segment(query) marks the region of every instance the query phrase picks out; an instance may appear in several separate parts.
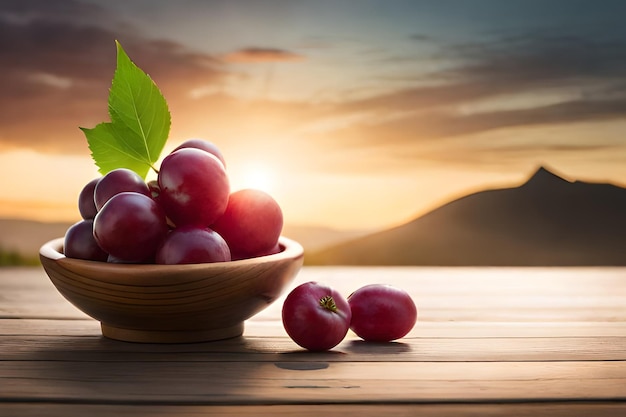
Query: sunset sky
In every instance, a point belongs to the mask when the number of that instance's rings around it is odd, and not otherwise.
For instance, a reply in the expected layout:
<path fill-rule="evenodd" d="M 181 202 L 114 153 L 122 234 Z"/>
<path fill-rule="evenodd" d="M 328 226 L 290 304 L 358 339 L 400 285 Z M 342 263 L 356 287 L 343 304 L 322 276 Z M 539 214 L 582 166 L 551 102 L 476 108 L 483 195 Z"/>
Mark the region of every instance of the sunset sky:
<path fill-rule="evenodd" d="M 541 164 L 566 178 L 626 184 L 626 1 L 530 0 L 376 0 L 169 1 L 147 0 L 0 0 L 0 216 L 65 221 L 79 220 L 76 199 L 83 185 L 98 174 L 79 126 L 88 128 L 107 120 L 107 96 L 115 66 L 115 39 L 119 40 L 132 60 L 155 80 L 169 104 L 173 122 L 165 153 L 187 138 L 200 137 L 216 143 L 224 153 L 234 189 L 253 186 L 268 190 L 282 205 L 287 223 L 350 229 L 375 229 L 397 225 L 463 194 L 482 189 L 520 184 Z"/>

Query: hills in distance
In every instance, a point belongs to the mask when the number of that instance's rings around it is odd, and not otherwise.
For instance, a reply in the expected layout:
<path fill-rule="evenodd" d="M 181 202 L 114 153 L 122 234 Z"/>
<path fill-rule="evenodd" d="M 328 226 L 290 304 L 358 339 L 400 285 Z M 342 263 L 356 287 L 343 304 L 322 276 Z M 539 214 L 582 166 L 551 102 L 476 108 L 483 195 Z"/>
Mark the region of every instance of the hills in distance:
<path fill-rule="evenodd" d="M 569 181 L 541 166 L 525 183 L 517 187 L 486 190 L 457 199 L 403 225 L 383 231 L 354 230 L 348 231 L 307 226 L 285 225 L 283 234 L 301 243 L 305 249 L 305 265 L 405 265 L 460 266 L 590 266 L 613 265 L 626 266 L 626 189 L 610 184 Z M 18 255 L 27 260 L 36 259 L 40 245 L 53 238 L 63 236 L 70 223 L 45 223 L 26 220 L 0 219 L 0 254 Z"/>
<path fill-rule="evenodd" d="M 305 262 L 310 265 L 428 265 L 453 266 L 577 266 L 626 265 L 626 189 L 609 184 L 566 180 L 541 166 L 527 181 L 518 187 L 486 190 L 457 199 L 401 226 L 360 237 L 305 254 Z"/>
<path fill-rule="evenodd" d="M 13 252 L 27 258 L 37 258 L 39 249 L 42 244 L 50 240 L 58 237 L 62 237 L 67 229 L 73 223 L 61 222 L 42 222 L 30 220 L 7 218 L 0 218 L 0 249 L 7 251 Z"/>

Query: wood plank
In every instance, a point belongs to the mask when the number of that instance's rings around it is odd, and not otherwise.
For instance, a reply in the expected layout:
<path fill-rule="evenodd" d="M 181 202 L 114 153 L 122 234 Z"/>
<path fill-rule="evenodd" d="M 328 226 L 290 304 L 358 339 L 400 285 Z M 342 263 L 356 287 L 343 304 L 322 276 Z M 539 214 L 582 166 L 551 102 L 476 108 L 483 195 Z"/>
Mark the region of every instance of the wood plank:
<path fill-rule="evenodd" d="M 626 336 L 626 322 L 471 322 L 454 321 L 440 322 L 419 321 L 407 337 L 420 338 L 478 338 L 482 337 L 491 338 L 495 337 L 504 338 L 547 337 L 619 337 Z M 92 319 L 88 318 L 83 320 L 45 319 L 0 319 L 0 336 L 99 336 L 101 332 L 99 323 Z M 287 337 L 279 318 L 272 320 L 264 318 L 254 317 L 247 321 L 244 335 L 254 337 Z"/>
<path fill-rule="evenodd" d="M 9 268 L 0 268 L 0 283 L 2 290 L 0 294 L 0 318 L 42 318 L 85 319 L 89 317 L 81 312 L 62 297 L 51 282 L 41 267 L 11 267 Z"/>
<path fill-rule="evenodd" d="M 0 401 L 21 402 L 34 401 L 148 404 L 266 404 L 395 403 L 569 401 L 626 401 L 626 365 L 622 362 L 515 362 L 507 363 L 485 362 L 406 362 L 322 363 L 315 367 L 302 367 L 296 363 L 290 368 L 285 361 L 279 364 L 256 362 L 92 362 L 32 362 L 0 361 Z"/>
<path fill-rule="evenodd" d="M 252 417 L 273 416 L 326 417 L 339 416 L 357 416 L 361 417 L 390 415 L 396 417 L 438 417 L 445 416 L 468 417 L 486 416 L 495 417 L 528 416 L 540 417 L 623 417 L 626 413 L 626 403 L 598 402 L 573 402 L 559 403 L 542 402 L 538 403 L 486 404 L 392 404 L 388 405 L 370 404 L 327 404 L 246 406 L 238 406 L 234 405 L 222 406 L 149 405 L 141 406 L 122 404 L 82 404 L 34 403 L 8 403 L 0 404 L 0 410 L 5 416 L 20 417 L 66 417 L 71 415 L 97 417 L 203 417 L 212 415 Z"/>
<path fill-rule="evenodd" d="M 404 289 L 411 294 L 418 307 L 420 322 L 468 321 L 507 322 L 520 321 L 524 322 L 567 321 L 592 322 L 622 322 L 626 320 L 626 268 L 521 268 L 375 267 L 304 267 L 294 285 L 308 281 L 326 282 L 346 296 L 361 286 L 373 283 L 387 283 Z M 280 300 L 258 315 L 259 318 L 277 316 L 282 300 Z"/>
<path fill-rule="evenodd" d="M 521 321 L 532 322 L 553 321 L 626 322 L 626 268 L 433 268 L 411 267 L 383 268 L 335 267 L 304 267 L 294 282 L 293 286 L 306 281 L 319 281 L 328 283 L 346 296 L 362 285 L 378 282 L 387 283 L 406 289 L 414 298 L 420 311 L 420 320 L 425 322 L 466 321 Z M 41 268 L 2 268 L 0 274 L 3 291 L 0 295 L 0 317 L 49 318 L 85 318 L 85 316 L 66 301 L 58 294 Z M 267 309 L 257 315 L 257 319 L 274 319 L 279 316 L 282 303 L 281 298 Z"/>
<path fill-rule="evenodd" d="M 404 340 L 388 344 L 365 344 L 352 335 L 331 352 L 305 353 L 286 337 L 280 321 L 281 299 L 247 322 L 244 337 L 213 343 L 176 345 L 147 345 L 116 342 L 101 337 L 98 323 L 81 313 L 59 295 L 40 268 L 4 268 L 0 275 L 0 415 L 48 415 L 72 413 L 154 415 L 196 415 L 214 412 L 262 415 L 331 413 L 335 408 L 344 414 L 395 411 L 396 415 L 595 415 L 625 415 L 626 399 L 626 268 L 359 268 L 304 268 L 293 285 L 312 280 L 326 282 L 346 294 L 367 283 L 384 282 L 409 290 L 421 310 L 418 325 Z"/>
<path fill-rule="evenodd" d="M 224 360 L 246 362 L 278 362 L 283 360 L 307 362 L 313 360 L 333 362 L 482 362 L 491 361 L 510 362 L 533 361 L 626 361 L 626 337 L 494 338 L 406 338 L 394 343 L 365 343 L 352 334 L 330 352 L 313 353 L 304 351 L 287 337 L 261 337 L 247 336 L 217 342 L 167 345 L 126 343 L 111 340 L 98 336 L 19 336 L 0 336 L 0 361 L 44 361 L 93 362 L 110 361 L 123 362 L 152 361 L 185 362 L 218 362 Z"/>

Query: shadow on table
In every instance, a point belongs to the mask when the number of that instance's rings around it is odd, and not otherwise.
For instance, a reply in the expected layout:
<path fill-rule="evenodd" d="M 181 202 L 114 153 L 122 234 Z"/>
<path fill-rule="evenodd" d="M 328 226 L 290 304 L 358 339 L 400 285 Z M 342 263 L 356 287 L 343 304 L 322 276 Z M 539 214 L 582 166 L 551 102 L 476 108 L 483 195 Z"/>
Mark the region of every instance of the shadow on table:
<path fill-rule="evenodd" d="M 349 342 L 346 350 L 351 353 L 369 355 L 386 355 L 401 354 L 411 352 L 412 348 L 409 344 L 402 342 L 395 341 L 389 342 L 368 342 L 361 340 L 355 340 Z"/>

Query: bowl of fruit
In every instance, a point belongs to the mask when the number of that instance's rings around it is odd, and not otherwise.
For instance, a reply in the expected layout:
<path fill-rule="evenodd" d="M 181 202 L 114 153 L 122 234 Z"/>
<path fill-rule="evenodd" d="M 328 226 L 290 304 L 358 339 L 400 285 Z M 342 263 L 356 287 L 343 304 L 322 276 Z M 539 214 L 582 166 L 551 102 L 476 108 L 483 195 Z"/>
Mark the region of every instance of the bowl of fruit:
<path fill-rule="evenodd" d="M 281 236 L 279 240 L 280 251 L 274 254 L 234 261 L 180 265 L 128 264 L 110 263 L 69 258 L 63 254 L 63 238 L 53 240 L 43 245 L 40 251 L 41 261 L 51 281 L 62 295 L 79 309 L 101 323 L 102 334 L 106 337 L 129 342 L 160 343 L 182 343 L 212 341 L 240 336 L 244 330 L 243 322 L 275 301 L 296 275 L 302 262 L 302 247 L 293 241 Z"/>
<path fill-rule="evenodd" d="M 65 298 L 86 314 L 100 321 L 103 335 L 118 340 L 155 343 L 211 341 L 242 335 L 244 321 L 274 302 L 299 271 L 303 260 L 303 249 L 298 243 L 281 235 L 283 218 L 279 205 L 268 193 L 248 188 L 231 193 L 222 156 L 212 143 L 192 139 L 182 144 L 162 161 L 157 180 L 148 184 L 133 170 L 119 168 L 89 182 L 80 193 L 77 205 L 83 219 L 69 227 L 64 237 L 45 243 L 40 250 L 41 263 L 52 282 Z"/>

